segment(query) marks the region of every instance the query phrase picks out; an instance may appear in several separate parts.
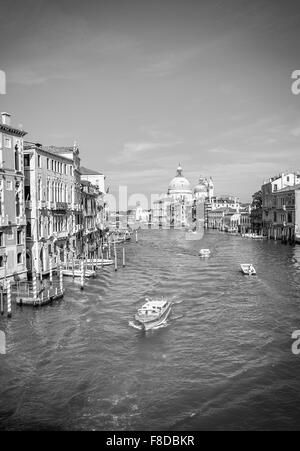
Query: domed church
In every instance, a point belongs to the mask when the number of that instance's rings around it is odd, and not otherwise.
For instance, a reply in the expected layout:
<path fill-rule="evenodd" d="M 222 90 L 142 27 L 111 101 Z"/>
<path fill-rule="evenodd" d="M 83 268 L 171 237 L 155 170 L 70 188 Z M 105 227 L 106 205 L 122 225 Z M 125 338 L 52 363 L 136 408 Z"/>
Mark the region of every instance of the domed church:
<path fill-rule="evenodd" d="M 213 178 L 208 179 L 201 176 L 199 180 L 199 182 L 194 189 L 194 198 L 197 200 L 208 200 L 210 203 L 214 195 L 214 185 L 212 179 Z"/>
<path fill-rule="evenodd" d="M 179 163 L 179 167 L 177 169 L 177 173 L 176 175 L 169 184 L 168 195 L 172 197 L 174 201 L 178 201 L 183 200 L 186 202 L 191 202 L 193 199 L 193 195 L 190 183 L 187 178 L 186 179 L 183 175 L 183 170 L 180 164 Z"/>

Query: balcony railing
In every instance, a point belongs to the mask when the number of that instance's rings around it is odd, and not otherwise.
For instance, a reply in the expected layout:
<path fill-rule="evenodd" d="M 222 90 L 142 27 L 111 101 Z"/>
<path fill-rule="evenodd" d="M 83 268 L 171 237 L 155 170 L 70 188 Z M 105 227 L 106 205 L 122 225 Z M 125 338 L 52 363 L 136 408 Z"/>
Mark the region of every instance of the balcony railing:
<path fill-rule="evenodd" d="M 44 209 L 45 209 L 47 205 L 46 201 L 38 201 L 38 208 L 39 210 Z"/>
<path fill-rule="evenodd" d="M 63 231 L 59 232 L 55 232 L 54 231 L 53 236 L 58 239 L 67 238 L 68 236 L 68 231 Z"/>
<path fill-rule="evenodd" d="M 27 223 L 26 216 L 21 216 L 16 218 L 16 224 L 19 226 L 28 224 Z"/>
<path fill-rule="evenodd" d="M 68 210 L 68 203 L 62 202 L 56 202 L 55 207 L 56 211 L 57 210 L 65 211 Z"/>
<path fill-rule="evenodd" d="M 4 227 L 9 225 L 9 220 L 8 216 L 4 217 L 1 216 L 0 219 L 0 228 L 1 226 Z"/>

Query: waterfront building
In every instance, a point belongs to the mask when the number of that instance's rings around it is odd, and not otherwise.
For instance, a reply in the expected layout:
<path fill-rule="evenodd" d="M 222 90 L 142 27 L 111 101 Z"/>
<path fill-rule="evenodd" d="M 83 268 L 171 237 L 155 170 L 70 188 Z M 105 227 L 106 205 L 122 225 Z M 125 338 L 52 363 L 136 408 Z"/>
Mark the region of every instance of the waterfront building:
<path fill-rule="evenodd" d="M 220 197 L 213 197 L 211 203 L 211 210 L 217 210 L 221 208 L 229 208 L 238 211 L 241 205 L 239 200 L 237 197 L 229 196 L 224 196 Z"/>
<path fill-rule="evenodd" d="M 100 235 L 100 226 L 98 229 L 97 219 L 98 215 L 97 200 L 100 194 L 99 188 L 88 181 L 82 179 L 81 184 L 81 198 L 83 218 L 83 247 L 82 251 L 87 257 L 88 253 L 96 251 L 97 247 L 99 243 Z"/>
<path fill-rule="evenodd" d="M 81 181 L 89 182 L 91 186 L 94 186 L 98 195 L 96 199 L 96 207 L 97 211 L 96 218 L 96 223 L 98 227 L 102 230 L 104 230 L 107 222 L 107 206 L 105 200 L 106 191 L 105 184 L 106 177 L 101 173 L 97 171 L 89 169 L 85 167 L 81 166 L 80 171 L 81 177 Z"/>
<path fill-rule="evenodd" d="M 300 207 L 299 201 L 300 189 L 300 173 L 292 173 L 284 174 L 271 178 L 269 181 L 264 183 L 262 187 L 262 223 L 264 235 L 271 239 L 280 239 L 284 241 L 295 242 L 300 242 L 300 219 L 299 215 Z"/>
<path fill-rule="evenodd" d="M 253 233 L 261 235 L 263 232 L 263 220 L 262 199 L 262 192 L 261 190 L 257 192 L 252 196 L 251 215 L 251 229 Z"/>
<path fill-rule="evenodd" d="M 27 266 L 29 272 L 35 271 L 42 276 L 49 273 L 51 257 L 54 269 L 57 264 L 58 253 L 63 262 L 67 252 L 72 251 L 75 256 L 81 242 L 83 227 L 83 222 L 81 206 L 80 177 L 79 169 L 80 165 L 79 150 L 76 146 L 68 148 L 44 147 L 39 144 L 26 143 L 24 149 L 25 186 L 26 218 L 27 222 L 26 235 L 27 250 L 26 254 Z"/>
<path fill-rule="evenodd" d="M 241 233 L 244 234 L 250 232 L 251 228 L 251 210 L 250 205 L 245 205 L 236 209 L 230 208 L 222 208 L 211 210 L 208 215 L 208 228 L 222 230 L 220 231 Z"/>
<path fill-rule="evenodd" d="M 20 280 L 27 278 L 26 261 L 26 244 L 25 240 L 26 232 L 26 221 L 24 199 L 24 170 L 22 158 L 23 143 L 26 132 L 11 125 L 11 115 L 7 113 L 2 113 L 0 125 L 0 281 L 2 285 L 6 278 Z"/>

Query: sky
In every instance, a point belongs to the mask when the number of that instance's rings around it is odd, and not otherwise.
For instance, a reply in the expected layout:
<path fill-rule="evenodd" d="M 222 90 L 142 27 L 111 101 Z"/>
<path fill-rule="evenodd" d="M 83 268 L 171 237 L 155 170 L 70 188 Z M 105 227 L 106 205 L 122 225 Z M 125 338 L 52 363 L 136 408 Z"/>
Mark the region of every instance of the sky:
<path fill-rule="evenodd" d="M 76 141 L 79 147 L 83 165 L 105 173 L 112 194 L 118 191 L 118 185 L 127 185 L 129 193 L 155 194 L 165 192 L 180 162 L 193 187 L 201 175 L 213 177 L 217 194 L 233 194 L 248 202 L 264 180 L 281 172 L 300 169 L 300 96 L 292 95 L 292 72 L 300 69 L 300 1 L 242 0 L 106 0 L 51 0 L 0 0 L 0 70 L 5 71 L 7 80 L 7 94 L 0 96 L 0 110 L 11 112 L 14 126 L 22 125 L 28 133 L 28 140 L 48 145 L 69 146 Z"/>

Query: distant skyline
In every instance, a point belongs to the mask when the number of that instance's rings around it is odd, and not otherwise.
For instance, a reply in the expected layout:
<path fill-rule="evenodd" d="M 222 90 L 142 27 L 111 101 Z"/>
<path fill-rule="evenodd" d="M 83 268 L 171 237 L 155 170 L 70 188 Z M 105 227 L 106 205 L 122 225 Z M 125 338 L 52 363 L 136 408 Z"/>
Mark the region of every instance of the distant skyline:
<path fill-rule="evenodd" d="M 0 30 L 0 71 L 5 71 L 7 79 L 7 95 L 0 95 L 0 110 L 11 112 L 14 125 L 22 124 L 29 133 L 28 140 L 48 145 L 66 146 L 78 142 L 83 165 L 104 173 L 112 193 L 116 193 L 119 185 L 128 185 L 128 193 L 165 193 L 180 161 L 188 180 L 195 186 L 201 174 L 213 178 L 217 194 L 231 194 L 249 202 L 253 193 L 259 189 L 264 180 L 280 172 L 300 169 L 300 96 L 293 95 L 291 89 L 293 71 L 300 69 L 300 1 L 273 2 L 269 0 L 212 0 L 206 1 L 184 0 L 112 0 L 106 1 L 46 0 L 0 0 L 2 20 Z"/>

